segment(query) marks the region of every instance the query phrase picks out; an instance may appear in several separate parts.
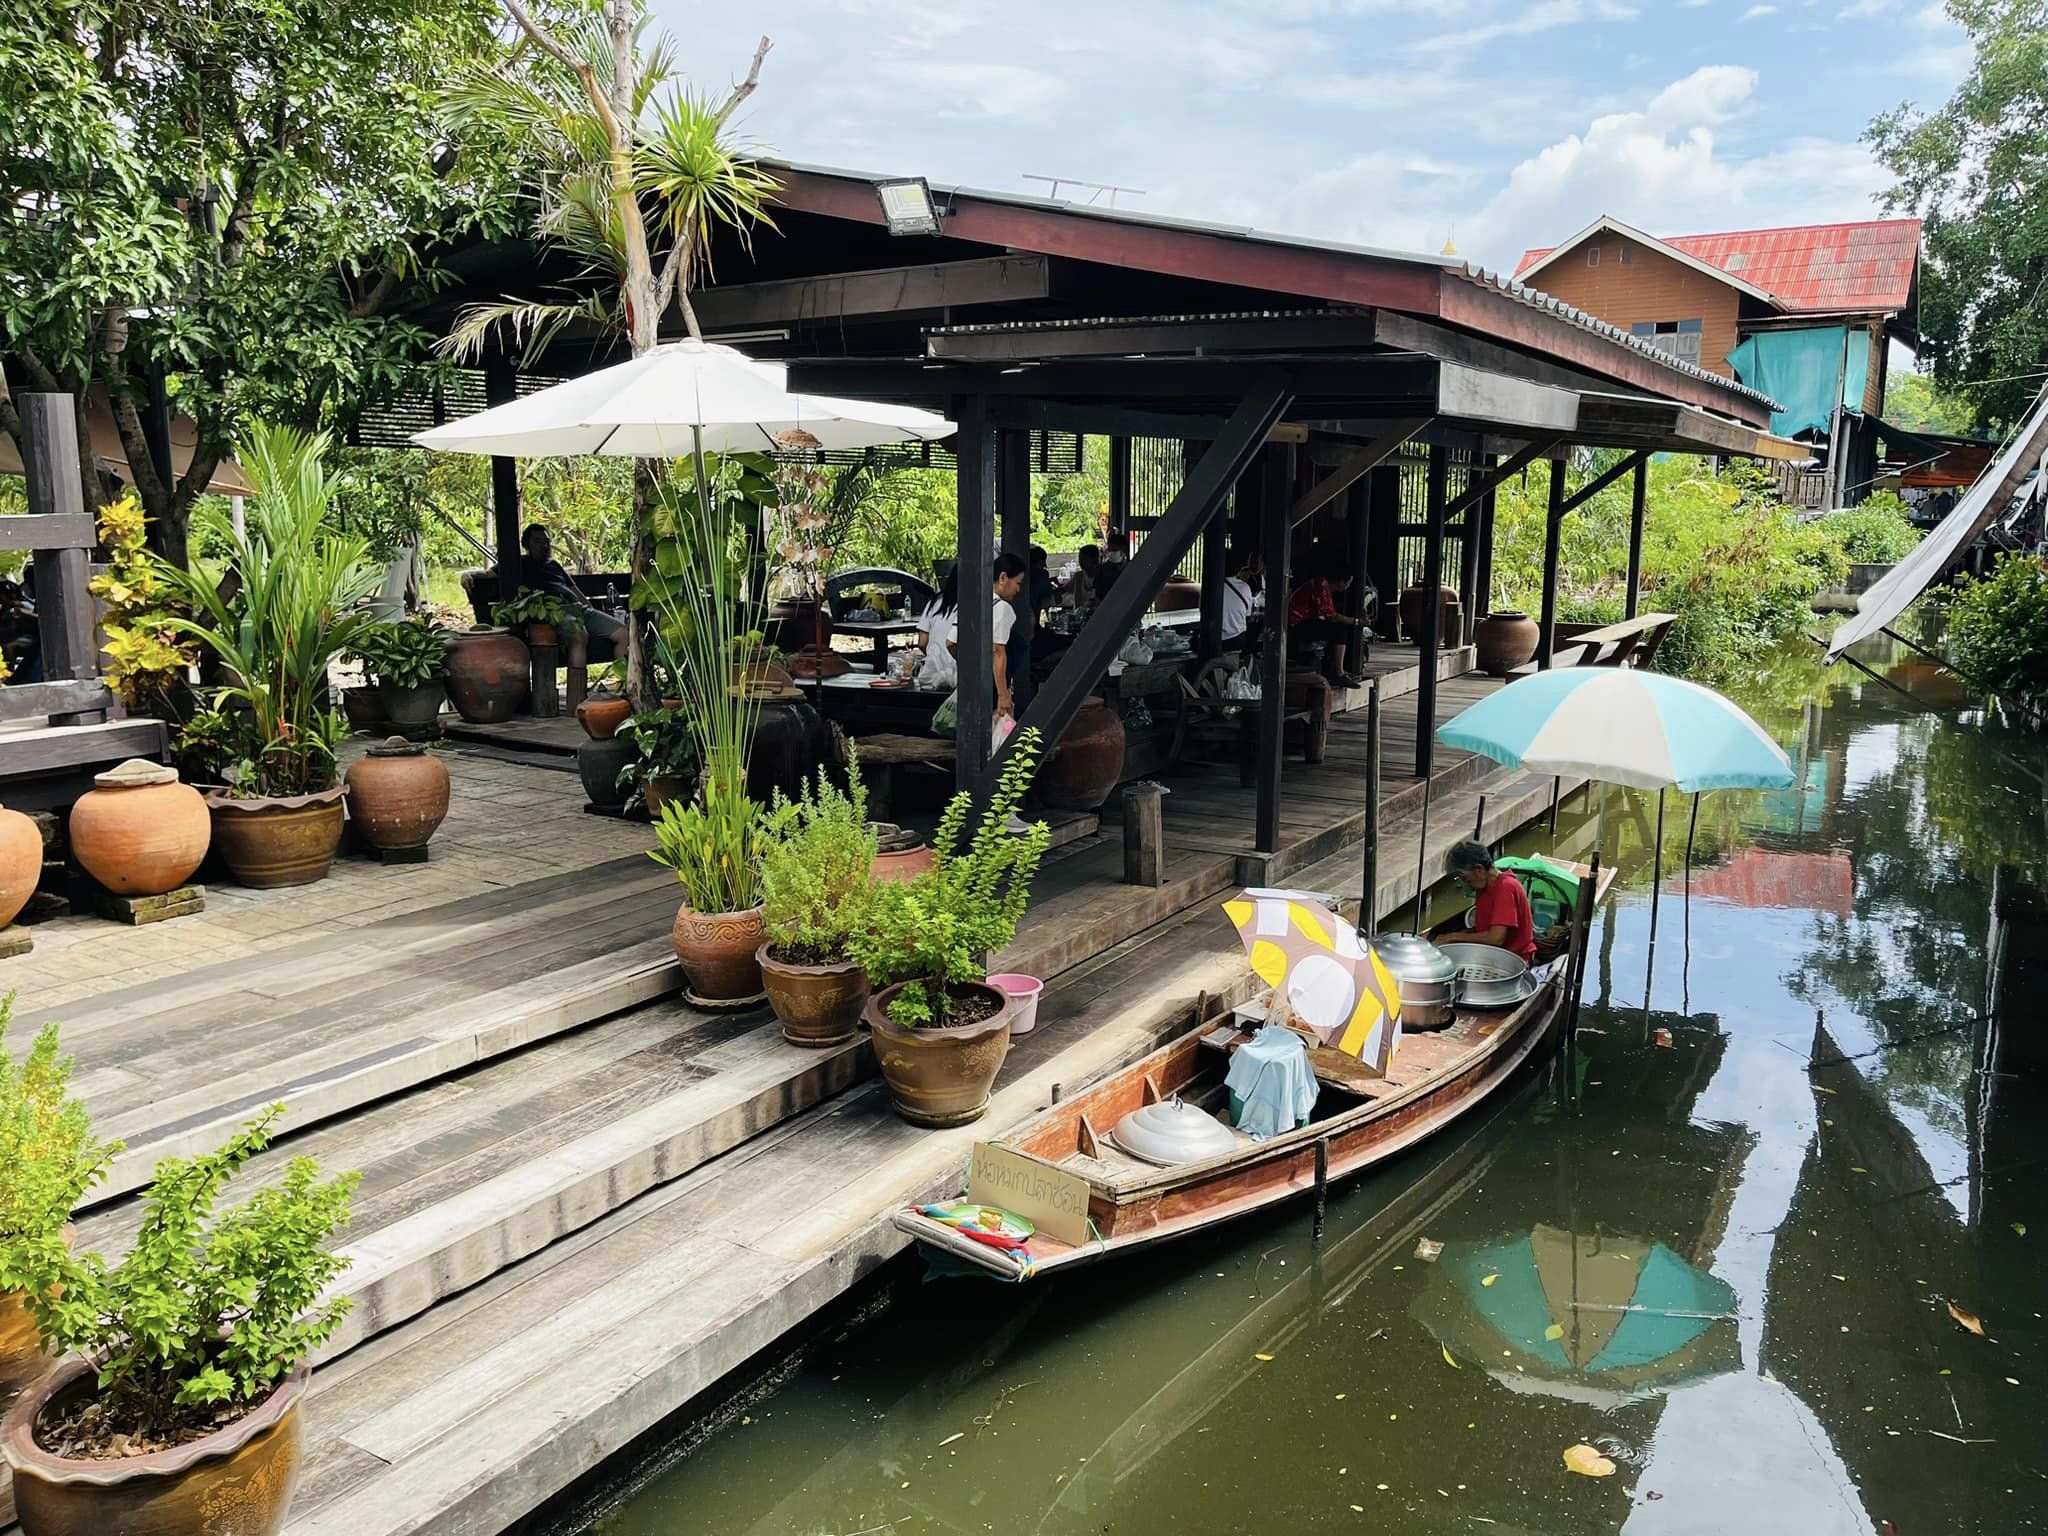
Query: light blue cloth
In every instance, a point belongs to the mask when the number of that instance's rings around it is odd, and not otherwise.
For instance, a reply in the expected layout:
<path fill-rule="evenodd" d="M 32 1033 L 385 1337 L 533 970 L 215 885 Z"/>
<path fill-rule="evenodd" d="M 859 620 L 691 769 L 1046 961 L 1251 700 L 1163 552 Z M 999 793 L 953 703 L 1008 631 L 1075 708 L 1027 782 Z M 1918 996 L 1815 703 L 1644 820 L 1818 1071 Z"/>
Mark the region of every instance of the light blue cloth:
<path fill-rule="evenodd" d="M 1307 1042 L 1284 1026 L 1268 1024 L 1234 1054 L 1226 1080 L 1234 1126 L 1257 1140 L 1284 1133 L 1308 1122 L 1319 1092 L 1309 1063 Z"/>
<path fill-rule="evenodd" d="M 1837 400 L 1852 414 L 1861 414 L 1870 360 L 1871 335 L 1867 330 L 1825 325 L 1811 329 L 1754 332 L 1727 355 L 1739 381 L 1769 396 L 1781 408 L 1772 416 L 1771 432 L 1789 437 L 1805 430 L 1829 431 Z"/>

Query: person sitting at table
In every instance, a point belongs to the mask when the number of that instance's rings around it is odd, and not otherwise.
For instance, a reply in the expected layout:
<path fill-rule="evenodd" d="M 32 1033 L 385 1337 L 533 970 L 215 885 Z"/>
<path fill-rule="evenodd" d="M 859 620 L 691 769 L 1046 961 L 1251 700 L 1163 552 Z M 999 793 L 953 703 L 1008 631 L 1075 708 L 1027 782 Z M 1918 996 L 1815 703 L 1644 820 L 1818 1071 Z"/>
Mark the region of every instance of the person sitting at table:
<path fill-rule="evenodd" d="M 585 634 L 591 638 L 617 643 L 624 627 L 612 614 L 590 606 L 585 596 L 551 553 L 551 537 L 543 524 L 531 523 L 524 529 L 521 541 L 520 586 L 561 598 L 568 610 L 580 618 Z"/>
<path fill-rule="evenodd" d="M 1098 606 L 1127 568 L 1127 554 L 1121 542 L 1112 542 L 1103 554 L 1101 562 L 1091 578 L 1094 604 Z"/>
<path fill-rule="evenodd" d="M 1468 838 L 1453 845 L 1446 858 L 1452 876 L 1477 895 L 1468 930 L 1449 932 L 1449 940 L 1490 945 L 1508 950 L 1527 963 L 1535 960 L 1536 940 L 1533 912 L 1527 892 L 1514 874 L 1496 867 L 1493 855 L 1484 844 Z"/>
<path fill-rule="evenodd" d="M 958 606 L 958 574 L 956 565 L 946 575 L 936 595 L 919 616 L 917 646 L 924 656 L 915 674 L 919 688 L 950 691 L 957 683 L 957 669 L 952 642 Z"/>
<path fill-rule="evenodd" d="M 1362 684 L 1359 676 L 1345 669 L 1346 653 L 1353 632 L 1367 622 L 1362 613 L 1341 612 L 1336 600 L 1350 588 L 1353 577 L 1342 561 L 1330 560 L 1313 576 L 1296 587 L 1289 602 L 1286 621 L 1289 641 L 1320 642 L 1324 643 L 1324 674 L 1335 687 L 1356 688 Z"/>
<path fill-rule="evenodd" d="M 1219 640 L 1220 652 L 1248 652 L 1255 643 L 1258 621 L 1255 611 L 1263 573 L 1260 561 L 1256 556 L 1237 573 L 1226 577 L 1223 587 Z"/>
<path fill-rule="evenodd" d="M 1091 543 L 1082 546 L 1077 555 L 1077 568 L 1066 584 L 1062 597 L 1064 606 L 1082 611 L 1093 606 L 1095 598 L 1095 580 L 1101 566 L 1101 552 L 1098 545 Z"/>

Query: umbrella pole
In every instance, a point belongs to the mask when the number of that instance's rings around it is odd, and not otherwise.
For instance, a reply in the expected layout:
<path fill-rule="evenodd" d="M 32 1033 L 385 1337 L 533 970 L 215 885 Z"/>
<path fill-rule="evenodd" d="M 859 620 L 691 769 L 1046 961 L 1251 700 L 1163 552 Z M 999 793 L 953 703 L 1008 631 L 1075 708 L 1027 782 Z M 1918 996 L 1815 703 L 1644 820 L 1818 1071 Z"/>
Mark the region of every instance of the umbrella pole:
<path fill-rule="evenodd" d="M 1653 991 L 1661 883 L 1661 855 L 1665 824 L 1665 796 L 1661 787 L 1658 791 L 1658 801 L 1653 859 L 1653 878 L 1645 988 L 1645 1043 L 1648 1044 L 1650 1001 Z"/>
<path fill-rule="evenodd" d="M 1693 850 L 1699 804 L 1699 795 L 1696 791 L 1692 797 L 1684 869 L 1683 989 L 1682 1007 L 1689 1018 L 1690 906 L 1690 896 Z"/>
<path fill-rule="evenodd" d="M 1425 776 L 1424 781 L 1420 831 L 1418 843 L 1418 867 L 1417 871 L 1418 887 L 1415 897 L 1415 917 L 1412 932 L 1419 936 L 1421 931 L 1426 890 L 1425 874 L 1429 817 L 1433 776 Z"/>
<path fill-rule="evenodd" d="M 1561 796 L 1561 776 L 1554 776 L 1549 813 L 1549 830 L 1554 852 L 1557 835 L 1557 827 Z"/>
<path fill-rule="evenodd" d="M 1566 983 L 1568 993 L 1565 1038 L 1567 1074 L 1571 1071 L 1571 1058 L 1575 1043 L 1587 957 L 1590 949 L 1591 931 L 1602 864 L 1601 854 L 1597 849 L 1590 863 L 1588 876 L 1582 880 L 1574 915 L 1572 952 L 1568 960 Z"/>

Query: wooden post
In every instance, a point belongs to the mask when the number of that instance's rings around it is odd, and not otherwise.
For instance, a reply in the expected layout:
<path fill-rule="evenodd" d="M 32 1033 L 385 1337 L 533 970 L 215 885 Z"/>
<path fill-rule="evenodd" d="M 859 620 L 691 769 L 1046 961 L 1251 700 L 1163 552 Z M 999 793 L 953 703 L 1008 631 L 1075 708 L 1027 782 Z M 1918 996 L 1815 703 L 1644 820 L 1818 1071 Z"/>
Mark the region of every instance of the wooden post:
<path fill-rule="evenodd" d="M 1328 1164 L 1329 1144 L 1327 1138 L 1320 1138 L 1314 1145 L 1314 1204 L 1313 1237 L 1317 1242 L 1322 1238 L 1325 1225 L 1329 1168 Z"/>
<path fill-rule="evenodd" d="M 1461 644 L 1471 644 L 1477 616 L 1479 551 L 1486 496 L 1467 507 L 1461 518 L 1463 541 L 1460 566 Z M 1476 455 L 1472 467 L 1472 473 L 1491 476 L 1498 461 L 1497 455 Z"/>
<path fill-rule="evenodd" d="M 1365 594 L 1373 587 L 1370 570 L 1368 535 L 1370 512 L 1370 472 L 1366 477 L 1346 491 L 1344 499 L 1345 518 L 1350 537 L 1349 564 L 1353 582 L 1351 598 L 1363 615 Z M 1351 671 L 1362 675 L 1374 634 L 1373 624 L 1369 623 L 1359 627 L 1350 646 Z M 1377 619 L 1376 611 L 1370 618 Z"/>
<path fill-rule="evenodd" d="M 1420 677 L 1417 695 L 1417 733 L 1415 767 L 1417 775 L 1427 781 L 1433 768 L 1433 729 L 1438 691 L 1438 673 L 1441 647 L 1443 551 L 1447 498 L 1448 450 L 1434 443 L 1428 449 L 1427 500 L 1427 526 L 1423 580 L 1425 591 L 1423 632 L 1420 647 Z"/>
<path fill-rule="evenodd" d="M 1550 484 L 1543 563 L 1542 598 L 1537 662 L 1540 670 L 1550 669 L 1554 654 L 1560 543 L 1566 496 L 1566 458 L 1560 457 L 1549 461 Z"/>
<path fill-rule="evenodd" d="M 1589 863 L 1589 874 L 1580 881 L 1573 917 L 1572 953 L 1567 970 L 1567 1017 L 1564 1041 L 1567 1055 L 1575 1042 L 1595 898 L 1601 870 L 1601 857 L 1597 849 Z M 1567 1060 L 1566 1069 L 1569 1079 L 1570 1065 Z"/>
<path fill-rule="evenodd" d="M 1263 451 L 1261 504 L 1263 556 L 1268 591 L 1264 645 L 1260 663 L 1261 692 L 1256 767 L 1257 788 L 1255 850 L 1264 853 L 1277 852 L 1280 836 L 1280 797 L 1286 704 L 1287 641 L 1286 616 L 1291 587 L 1291 530 L 1289 514 L 1294 455 L 1291 444 L 1269 444 Z"/>
<path fill-rule="evenodd" d="M 1478 798 L 1473 835 L 1473 841 L 1483 842 L 1487 841 L 1485 834 L 1488 795 L 1481 793 Z"/>
<path fill-rule="evenodd" d="M 1645 519 L 1648 459 L 1638 460 L 1633 476 L 1624 617 L 1632 619 L 1639 613 L 1642 545 Z"/>
<path fill-rule="evenodd" d="M 1399 455 L 1376 468 L 1367 476 L 1367 564 L 1370 578 L 1383 604 L 1391 606 L 1397 603 L 1399 592 L 1398 552 L 1401 515 L 1400 461 Z"/>
<path fill-rule="evenodd" d="M 560 647 L 556 645 L 532 645 L 530 649 L 531 663 L 531 694 L 530 712 L 533 717 L 545 719 L 558 718 L 562 711 L 558 675 Z"/>
<path fill-rule="evenodd" d="M 1027 567 L 1025 588 L 1012 606 L 1017 615 L 1008 649 L 1010 688 L 1020 717 L 1032 691 L 1030 656 L 1036 617 L 1030 594 L 1031 496 L 1030 471 L 1030 437 L 1027 429 L 1002 429 L 998 434 L 997 512 L 1003 552 L 1025 560 Z"/>
<path fill-rule="evenodd" d="M 958 679 L 956 786 L 980 794 L 990 753 L 994 698 L 993 659 L 993 569 L 997 468 L 996 433 L 987 425 L 985 396 L 967 396 L 955 403 L 957 479 L 958 610 L 956 616 Z"/>
<path fill-rule="evenodd" d="M 1475 579 L 1474 622 L 1491 610 L 1492 579 L 1494 558 L 1495 522 L 1497 507 L 1497 486 L 1489 486 L 1475 511 L 1479 517 Z"/>
<path fill-rule="evenodd" d="M 520 586 L 520 493 L 516 459 L 496 454 L 491 459 L 491 475 L 494 539 L 497 555 L 498 601 L 511 601 Z M 516 374 L 511 362 L 502 360 L 487 363 L 484 370 L 485 398 L 488 406 L 507 404 L 516 398 Z"/>
<path fill-rule="evenodd" d="M 1147 782 L 1127 785 L 1122 792 L 1125 883 L 1156 888 L 1164 883 L 1163 802 L 1165 791 L 1159 784 Z"/>
<path fill-rule="evenodd" d="M 45 682 L 89 680 L 99 675 L 93 599 L 87 589 L 89 574 L 85 547 L 52 547 L 33 550 L 38 620 Z M 80 459 L 75 401 L 70 394 L 25 393 L 17 397 L 23 428 L 23 463 L 28 509 L 31 515 L 69 515 L 89 529 L 79 468 Z M 52 725 L 91 723 L 106 719 L 105 709 L 50 714 Z"/>
<path fill-rule="evenodd" d="M 1378 922 L 1377 893 L 1379 878 L 1382 728 L 1379 678 L 1370 679 L 1367 703 L 1366 738 L 1365 826 L 1363 880 L 1358 926 L 1369 938 Z"/>
<path fill-rule="evenodd" d="M 1224 591 L 1228 570 L 1229 503 L 1218 507 L 1203 530 L 1200 584 L 1200 616 L 1196 651 L 1204 660 L 1222 653 L 1221 627 Z M 1190 445 L 1189 466 L 1192 471 L 1202 449 L 1201 445 Z"/>
<path fill-rule="evenodd" d="M 1128 436 L 1112 436 L 1109 440 L 1108 464 L 1109 472 L 1109 496 L 1107 518 L 1109 541 L 1127 546 L 1132 487 L 1132 442 Z"/>

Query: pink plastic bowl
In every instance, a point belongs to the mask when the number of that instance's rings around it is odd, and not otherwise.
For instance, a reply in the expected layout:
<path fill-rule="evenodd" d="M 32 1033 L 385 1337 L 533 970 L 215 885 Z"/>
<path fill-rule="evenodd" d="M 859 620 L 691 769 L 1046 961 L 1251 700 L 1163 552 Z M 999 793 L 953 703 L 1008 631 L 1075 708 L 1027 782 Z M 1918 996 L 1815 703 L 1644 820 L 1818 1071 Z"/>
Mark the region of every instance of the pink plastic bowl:
<path fill-rule="evenodd" d="M 1029 1033 L 1035 1026 L 1038 1003 L 1045 984 L 1038 978 L 1020 973 L 1000 973 L 987 977 L 987 984 L 999 988 L 1011 998 L 1014 1005 L 1008 1032 L 1013 1036 Z"/>

